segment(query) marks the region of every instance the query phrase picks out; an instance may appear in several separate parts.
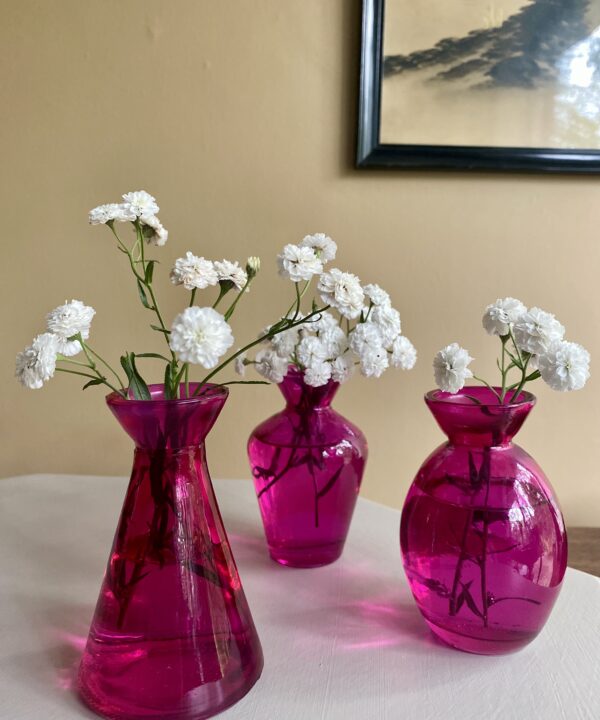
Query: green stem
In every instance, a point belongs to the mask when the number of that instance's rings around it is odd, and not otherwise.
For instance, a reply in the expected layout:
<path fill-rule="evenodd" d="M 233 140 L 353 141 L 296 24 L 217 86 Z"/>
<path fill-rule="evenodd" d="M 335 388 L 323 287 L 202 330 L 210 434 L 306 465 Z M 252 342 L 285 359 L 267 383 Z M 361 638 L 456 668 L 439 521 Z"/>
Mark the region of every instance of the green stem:
<path fill-rule="evenodd" d="M 237 305 L 243 294 L 251 283 L 251 279 L 248 279 L 242 288 L 238 293 L 235 299 L 231 305 L 225 313 L 224 316 L 225 321 L 228 321 L 232 315 Z"/>
<path fill-rule="evenodd" d="M 194 304 L 197 288 L 193 288 L 191 294 L 189 305 L 189 307 L 192 307 Z"/>
<path fill-rule="evenodd" d="M 220 288 L 219 294 L 212 307 L 214 309 L 216 309 L 218 305 L 224 296 L 229 292 L 229 288 L 224 288 L 221 286 L 219 286 Z"/>
<path fill-rule="evenodd" d="M 107 361 L 103 358 L 87 344 L 85 344 L 87 350 L 99 360 L 110 370 L 117 380 L 118 383 L 124 391 L 124 385 L 119 375 L 118 374 Z"/>
<path fill-rule="evenodd" d="M 103 376 L 99 374 L 96 376 L 84 373 L 66 368 L 61 368 L 57 367 L 56 370 L 58 372 L 63 372 L 80 376 L 88 378 L 94 380 L 99 380 L 108 387 L 115 392 L 125 398 L 124 392 L 120 390 L 115 387 Z"/>
<path fill-rule="evenodd" d="M 498 399 L 501 404 L 502 402 L 501 398 L 498 393 L 489 383 L 475 375 L 473 375 L 473 378 L 479 382 L 480 382 L 486 386 Z"/>

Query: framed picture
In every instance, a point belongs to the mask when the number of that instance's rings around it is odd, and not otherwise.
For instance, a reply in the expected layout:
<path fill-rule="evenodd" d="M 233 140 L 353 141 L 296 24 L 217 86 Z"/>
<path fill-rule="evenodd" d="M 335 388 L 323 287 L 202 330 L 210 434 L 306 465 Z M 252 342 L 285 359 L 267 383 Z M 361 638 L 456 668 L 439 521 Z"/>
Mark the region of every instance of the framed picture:
<path fill-rule="evenodd" d="M 357 156 L 358 168 L 384 167 L 483 170 L 600 173 L 600 0 L 364 0 Z"/>

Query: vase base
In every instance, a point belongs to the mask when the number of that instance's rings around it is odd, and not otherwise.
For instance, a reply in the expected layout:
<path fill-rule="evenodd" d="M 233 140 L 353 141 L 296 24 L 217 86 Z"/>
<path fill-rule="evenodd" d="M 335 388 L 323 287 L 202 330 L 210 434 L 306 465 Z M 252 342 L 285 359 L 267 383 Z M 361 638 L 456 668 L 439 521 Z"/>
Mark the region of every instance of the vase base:
<path fill-rule="evenodd" d="M 254 646 L 252 656 L 246 658 L 246 669 L 229 667 L 226 676 L 203 685 L 192 686 L 182 695 L 181 687 L 186 677 L 169 677 L 173 667 L 181 666 L 186 656 L 174 657 L 172 662 L 153 673 L 145 662 L 144 669 L 148 674 L 147 682 L 134 674 L 136 663 L 131 661 L 119 668 L 115 665 L 112 672 L 98 673 L 98 667 L 87 649 L 82 660 L 78 681 L 78 693 L 83 703 L 99 716 L 113 720 L 146 720 L 150 718 L 165 720 L 204 720 L 222 712 L 236 703 L 250 691 L 260 677 L 263 667 L 262 653 L 256 639 L 252 638 Z M 151 651 L 146 653 L 146 662 L 152 655 Z"/>
<path fill-rule="evenodd" d="M 427 624 L 435 635 L 448 646 L 467 653 L 492 656 L 509 654 L 519 651 L 527 645 L 536 637 L 538 633 L 519 632 L 499 629 L 493 632 L 493 637 L 486 638 L 478 637 L 473 637 L 443 628 L 429 620 L 425 618 Z"/>
<path fill-rule="evenodd" d="M 294 548 L 286 547 L 284 548 L 269 546 L 269 552 L 271 559 L 280 564 L 288 567 L 301 568 L 313 568 L 327 565 L 333 563 L 341 556 L 344 545 L 344 541 L 325 545 L 313 546 L 307 546 Z"/>

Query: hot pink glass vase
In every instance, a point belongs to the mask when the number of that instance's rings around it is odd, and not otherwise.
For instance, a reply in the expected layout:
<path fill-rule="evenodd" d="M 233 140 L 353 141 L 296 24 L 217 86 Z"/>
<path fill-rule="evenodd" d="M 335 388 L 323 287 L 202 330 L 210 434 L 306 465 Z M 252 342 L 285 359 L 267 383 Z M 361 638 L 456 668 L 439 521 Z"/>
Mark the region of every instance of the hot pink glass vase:
<path fill-rule="evenodd" d="M 262 651 L 219 512 L 207 466 L 204 441 L 226 401 L 228 389 L 211 385 L 196 398 L 164 401 L 161 386 L 151 386 L 151 401 L 126 400 L 114 393 L 107 397 L 107 404 L 136 445 L 132 473 L 79 672 L 78 684 L 83 701 L 101 716 L 119 720 L 158 718 L 165 720 L 195 720 L 211 717 L 237 701 L 248 692 L 260 675 L 263 664 Z"/>
<path fill-rule="evenodd" d="M 451 646 L 469 652 L 492 655 L 518 650 L 533 640 L 544 626 L 560 590 L 567 562 L 567 541 L 563 518 L 549 482 L 536 462 L 523 450 L 511 442 L 536 402 L 533 395 L 524 391 L 508 404 L 501 406 L 488 388 L 468 387 L 455 396 L 432 390 L 424 399 L 449 441 L 435 450 L 420 468 L 407 496 L 402 513 L 400 537 L 404 568 L 417 605 L 433 632 Z"/>
<path fill-rule="evenodd" d="M 286 401 L 285 409 L 260 424 L 252 433 L 248 445 L 248 453 L 269 550 L 272 559 L 284 565 L 303 568 L 321 566 L 334 562 L 342 553 L 359 491 L 367 455 L 367 441 L 359 429 L 332 409 L 330 405 L 339 385 L 332 381 L 316 389 L 305 384 L 301 373 L 291 365 L 287 375 L 279 387 Z"/>

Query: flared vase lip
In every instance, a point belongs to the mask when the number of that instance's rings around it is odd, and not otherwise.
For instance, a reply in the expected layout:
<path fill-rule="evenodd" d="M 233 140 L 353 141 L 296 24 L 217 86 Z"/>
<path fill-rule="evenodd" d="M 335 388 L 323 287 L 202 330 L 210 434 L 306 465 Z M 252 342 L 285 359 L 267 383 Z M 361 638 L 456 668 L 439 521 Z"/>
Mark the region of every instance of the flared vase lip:
<path fill-rule="evenodd" d="M 180 406 L 186 405 L 201 404 L 218 399 L 226 400 L 229 393 L 229 388 L 225 386 L 212 383 L 205 383 L 204 386 L 208 389 L 200 395 L 183 398 L 167 399 L 160 397 L 163 393 L 164 387 L 163 383 L 147 385 L 151 395 L 151 400 L 142 400 L 131 398 L 125 398 L 117 392 L 113 392 L 105 396 L 106 403 L 110 406 L 150 406 L 155 407 L 163 405 L 171 405 L 176 404 Z M 189 385 L 190 393 L 194 392 L 202 383 L 190 382 Z"/>
<path fill-rule="evenodd" d="M 458 406 L 468 408 L 487 407 L 491 407 L 499 409 L 505 409 L 516 408 L 527 405 L 533 407 L 537 400 L 535 395 L 527 391 L 521 391 L 517 399 L 500 405 L 498 400 L 487 387 L 477 386 L 465 386 L 456 393 L 451 393 L 443 391 L 438 388 L 428 391 L 424 396 L 425 402 L 430 405 L 444 404 Z M 474 403 L 467 395 L 475 396 L 480 402 Z M 496 392 L 500 393 L 502 389 L 497 386 L 493 388 Z"/>

